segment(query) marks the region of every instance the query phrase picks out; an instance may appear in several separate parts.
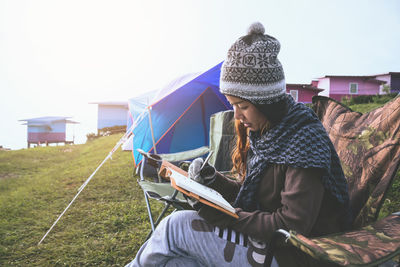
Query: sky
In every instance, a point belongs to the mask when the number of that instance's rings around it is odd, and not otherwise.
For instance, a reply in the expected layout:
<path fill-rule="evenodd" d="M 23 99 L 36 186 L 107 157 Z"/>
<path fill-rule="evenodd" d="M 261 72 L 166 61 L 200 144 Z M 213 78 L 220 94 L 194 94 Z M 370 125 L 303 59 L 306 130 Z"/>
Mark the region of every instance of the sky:
<path fill-rule="evenodd" d="M 283 66 L 287 83 L 310 83 L 312 79 L 329 75 L 368 75 L 400 71 L 400 1 L 396 0 L 223 0 L 148 0 L 144 1 L 100 0 L 0 0 L 0 145 L 7 148 L 16 149 L 26 148 L 27 130 L 19 120 L 44 116 L 67 116 L 81 123 L 67 129 L 69 140 L 74 135 L 75 143 L 85 143 L 87 133 L 95 133 L 97 122 L 97 106 L 88 103 L 98 101 L 124 101 L 149 91 L 161 88 L 177 77 L 189 73 L 205 71 L 224 60 L 227 51 L 234 41 L 245 34 L 249 25 L 256 21 L 261 22 L 269 35 L 276 37 L 281 42 L 281 51 L 278 57 Z"/>

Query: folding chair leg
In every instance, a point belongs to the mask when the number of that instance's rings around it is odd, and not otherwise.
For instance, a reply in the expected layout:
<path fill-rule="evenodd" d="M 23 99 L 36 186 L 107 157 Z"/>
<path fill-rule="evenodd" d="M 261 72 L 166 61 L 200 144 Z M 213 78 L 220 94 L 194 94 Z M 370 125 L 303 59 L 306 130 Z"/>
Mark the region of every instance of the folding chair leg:
<path fill-rule="evenodd" d="M 154 224 L 154 227 L 158 227 L 157 226 L 162 219 L 164 215 L 167 211 L 171 205 L 171 204 L 167 203 L 163 210 Z M 151 237 L 152 233 L 153 233 L 155 228 L 153 228 L 149 231 L 148 235 L 147 235 L 145 240 L 146 240 Z"/>
<path fill-rule="evenodd" d="M 145 191 L 144 194 L 145 198 L 148 214 L 151 226 L 151 231 L 153 232 L 155 228 L 153 220 L 152 211 L 151 213 L 151 208 L 148 196 L 147 195 Z"/>
<path fill-rule="evenodd" d="M 151 229 L 146 238 L 146 240 L 151 236 L 157 226 L 163 218 L 166 213 L 171 205 L 171 202 L 166 203 L 165 207 L 164 208 L 158 217 L 155 223 L 154 223 L 149 200 L 147 195 L 148 194 L 144 193 L 145 195 L 146 203 L 150 220 L 151 225 Z M 175 190 L 171 198 L 171 201 L 174 201 L 176 198 L 179 192 L 178 190 Z M 175 208 L 174 212 L 176 210 Z"/>
<path fill-rule="evenodd" d="M 279 238 L 283 236 L 287 239 L 290 238 L 290 233 L 284 230 L 280 229 L 276 231 L 275 231 L 272 236 L 270 240 L 267 245 L 266 250 L 266 257 L 264 262 L 264 266 L 266 267 L 270 267 L 271 265 L 275 250 L 277 241 L 278 239 Z"/>

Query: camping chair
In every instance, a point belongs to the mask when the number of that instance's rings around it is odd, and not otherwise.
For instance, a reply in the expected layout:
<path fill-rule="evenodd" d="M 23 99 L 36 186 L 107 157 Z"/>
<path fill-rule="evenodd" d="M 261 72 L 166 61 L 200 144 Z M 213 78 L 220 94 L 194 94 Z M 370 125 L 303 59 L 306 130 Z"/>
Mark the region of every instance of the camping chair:
<path fill-rule="evenodd" d="M 174 211 L 186 209 L 191 209 L 191 207 L 181 193 L 177 190 L 171 187 L 169 182 L 164 181 L 160 178 L 159 173 L 160 162 L 164 160 L 168 161 L 182 168 L 187 170 L 189 160 L 206 155 L 211 149 L 214 153 L 211 156 L 209 163 L 221 171 L 227 171 L 231 169 L 230 160 L 230 150 L 229 148 L 234 137 L 233 130 L 233 111 L 222 111 L 212 115 L 210 119 L 210 147 L 201 147 L 197 149 L 175 153 L 163 154 L 151 154 L 141 150 L 137 150 L 143 155 L 143 160 L 139 167 L 139 172 L 140 180 L 137 181 L 144 193 L 149 220 L 151 225 L 151 229 L 146 239 L 150 237 L 161 220 L 167 213 L 170 207 L 175 207 Z M 155 221 L 149 199 L 154 199 L 163 202 L 165 206 Z"/>
<path fill-rule="evenodd" d="M 178 210 L 189 209 L 190 207 L 186 200 L 180 192 L 171 187 L 169 182 L 163 181 L 159 175 L 159 170 L 162 160 L 164 160 L 182 165 L 182 163 L 186 163 L 186 160 L 201 156 L 208 153 L 209 149 L 206 147 L 200 147 L 200 148 L 188 151 L 168 154 L 151 154 L 139 149 L 137 150 L 143 155 L 143 160 L 139 166 L 139 178 L 138 183 L 144 193 L 145 200 L 149 219 L 151 225 L 151 229 L 146 239 L 150 237 L 161 220 L 166 214 L 170 207 L 175 207 L 174 211 Z M 152 209 L 151 210 L 150 198 L 164 203 L 164 207 L 163 209 L 155 221 Z"/>
<path fill-rule="evenodd" d="M 400 213 L 395 213 L 376 222 L 378 215 L 388 191 L 393 182 L 400 164 L 400 97 L 397 97 L 382 107 L 365 114 L 355 112 L 335 100 L 325 97 L 318 96 L 313 98 L 314 109 L 328 133 L 338 153 L 346 177 L 349 185 L 350 205 L 354 216 L 353 227 L 352 231 L 314 238 L 307 238 L 293 231 L 278 230 L 272 238 L 266 260 L 266 266 L 270 266 L 275 246 L 275 241 L 283 236 L 287 242 L 317 260 L 320 266 L 326 266 L 327 264 L 345 266 L 376 266 L 391 259 L 400 253 Z"/>

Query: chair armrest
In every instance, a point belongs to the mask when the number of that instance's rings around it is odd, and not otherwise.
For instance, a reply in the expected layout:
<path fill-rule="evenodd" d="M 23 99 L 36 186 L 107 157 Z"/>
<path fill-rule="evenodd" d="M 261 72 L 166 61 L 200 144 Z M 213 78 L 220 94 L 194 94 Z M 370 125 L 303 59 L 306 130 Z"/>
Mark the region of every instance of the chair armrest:
<path fill-rule="evenodd" d="M 204 155 L 208 153 L 210 150 L 208 147 L 204 146 L 195 149 L 181 152 L 164 154 L 158 154 L 162 159 L 171 162 L 178 162 L 196 158 Z"/>
<path fill-rule="evenodd" d="M 210 149 L 205 146 L 194 149 L 175 153 L 158 154 L 154 154 L 146 152 L 141 149 L 137 149 L 138 152 L 142 154 L 143 158 L 142 162 L 137 166 L 136 170 L 136 174 L 140 174 L 140 180 L 143 181 L 145 176 L 152 176 L 150 177 L 156 176 L 158 181 L 161 182 L 161 179 L 158 174 L 159 168 L 163 160 L 173 163 L 173 164 L 185 161 L 189 159 L 193 159 L 204 155 L 209 153 Z M 146 172 L 145 169 L 146 164 L 152 166 L 150 169 L 146 167 Z"/>

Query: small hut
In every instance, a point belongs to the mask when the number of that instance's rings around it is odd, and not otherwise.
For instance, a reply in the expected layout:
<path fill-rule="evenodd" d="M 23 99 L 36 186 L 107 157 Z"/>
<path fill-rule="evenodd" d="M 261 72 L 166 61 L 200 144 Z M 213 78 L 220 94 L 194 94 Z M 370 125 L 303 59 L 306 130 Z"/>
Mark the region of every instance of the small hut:
<path fill-rule="evenodd" d="M 66 124 L 75 124 L 79 123 L 68 119 L 71 117 L 49 116 L 47 117 L 43 117 L 27 119 L 19 120 L 20 121 L 24 121 L 23 125 L 27 125 L 27 140 L 28 148 L 30 148 L 30 145 L 33 144 L 39 145 L 44 144 L 47 146 L 52 143 L 56 143 L 73 144 L 74 140 L 66 141 Z"/>
<path fill-rule="evenodd" d="M 106 101 L 102 102 L 90 102 L 89 104 L 98 104 L 98 117 L 97 124 L 98 134 L 102 129 L 106 128 L 120 126 L 125 128 L 127 124 L 128 110 L 128 101 Z"/>

